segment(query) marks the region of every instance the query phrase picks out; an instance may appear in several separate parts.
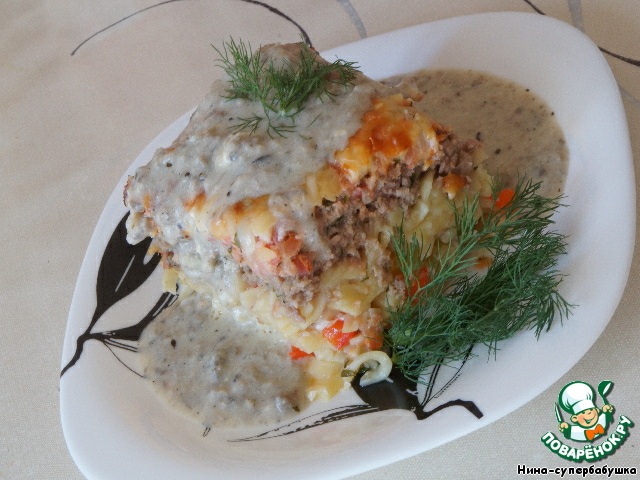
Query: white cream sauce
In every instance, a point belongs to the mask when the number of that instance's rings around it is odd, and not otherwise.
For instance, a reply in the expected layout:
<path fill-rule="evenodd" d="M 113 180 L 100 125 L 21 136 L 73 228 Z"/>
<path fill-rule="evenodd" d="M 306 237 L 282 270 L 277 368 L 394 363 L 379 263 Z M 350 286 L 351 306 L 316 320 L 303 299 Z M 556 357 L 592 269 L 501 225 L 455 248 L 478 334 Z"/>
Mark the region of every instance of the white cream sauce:
<path fill-rule="evenodd" d="M 145 376 L 168 405 L 182 414 L 207 426 L 235 426 L 278 423 L 304 408 L 305 378 L 299 364 L 288 357 L 289 346 L 278 334 L 264 332 L 254 320 L 239 322 L 235 308 L 224 314 L 216 313 L 210 297 L 196 294 L 167 309 L 144 331 L 139 348 Z M 180 198 L 171 189 L 178 189 L 183 197 L 203 186 L 209 195 L 216 195 L 215 208 L 244 199 L 247 192 L 255 192 L 255 197 L 268 193 L 286 193 L 291 186 L 300 183 L 307 172 L 318 169 L 358 128 L 362 114 L 369 106 L 370 87 L 356 88 L 348 95 L 338 98 L 330 113 L 316 101 L 298 120 L 302 135 L 315 139 L 311 141 L 295 135 L 285 141 L 263 134 L 250 141 L 247 133 L 228 137 L 227 130 L 237 116 L 252 114 L 253 108 L 238 101 L 232 105 L 219 97 L 222 87 L 217 85 L 195 114 L 198 127 L 183 133 L 175 151 L 162 153 L 154 159 L 155 166 L 137 175 L 163 175 L 162 162 L 172 163 L 166 169 L 167 198 Z M 460 138 L 477 138 L 484 143 L 490 170 L 498 171 L 507 185 L 515 182 L 518 172 L 543 183 L 542 194 L 556 197 L 562 190 L 567 168 L 568 154 L 562 133 L 549 107 L 523 87 L 485 73 L 457 70 L 415 72 L 410 79 L 425 96 L 417 106 L 445 125 L 451 125 Z M 172 169 L 180 173 L 177 186 L 169 181 Z M 231 284 L 225 284 L 215 290 L 222 299 Z M 232 108 L 241 108 L 242 113 L 223 113 Z M 321 113 L 312 126 L 306 127 L 317 115 Z M 220 265 L 211 265 L 212 270 L 225 268 Z M 398 78 L 387 81 L 391 85 L 398 82 Z"/>
<path fill-rule="evenodd" d="M 173 305 L 163 312 L 144 330 L 139 345 L 140 359 L 144 375 L 160 398 L 171 408 L 185 417 L 209 427 L 234 427 L 275 424 L 289 418 L 306 406 L 305 390 L 305 376 L 299 363 L 289 358 L 290 345 L 277 334 L 263 330 L 253 318 L 241 323 L 231 312 L 221 315 L 213 310 L 211 297 L 195 293 Z"/>
<path fill-rule="evenodd" d="M 372 108 L 371 97 L 387 94 L 390 89 L 358 73 L 353 83 L 347 86 L 336 84 L 327 87 L 333 96 L 312 97 L 294 119 L 295 129 L 281 136 L 267 128 L 267 119 L 262 119 L 254 132 L 251 127 L 239 130 L 235 128 L 245 119 L 265 115 L 261 102 L 228 98 L 229 82 L 224 78 L 215 82 L 207 96 L 196 109 L 188 125 L 168 149 L 158 149 L 149 163 L 136 171 L 127 188 L 125 202 L 132 212 L 127 221 L 127 240 L 134 244 L 149 236 L 169 247 L 175 261 L 191 280 L 215 286 L 216 276 L 211 270 L 227 255 L 226 248 L 219 242 L 211 242 L 208 234 L 211 224 L 229 207 L 245 199 L 269 195 L 269 207 L 280 227 L 299 232 L 308 249 L 318 253 L 316 261 L 326 261 L 332 257 L 330 248 L 318 234 L 311 201 L 303 201 L 302 186 L 307 174 L 318 171 L 333 159 L 334 153 L 345 148 L 349 139 L 360 127 L 363 114 Z M 277 64 L 287 59 L 296 65 L 299 56 L 300 44 L 267 46 L 262 49 L 263 59 Z M 201 209 L 190 209 L 186 206 L 204 192 L 206 199 Z M 273 119 L 277 124 L 291 126 L 290 119 Z M 152 221 L 144 216 L 145 209 L 151 212 Z"/>
<path fill-rule="evenodd" d="M 338 85 L 331 86 L 332 97 L 311 98 L 294 119 L 295 130 L 281 135 L 267 129 L 267 121 L 263 119 L 253 132 L 251 127 L 240 129 L 235 128 L 246 119 L 265 114 L 260 102 L 243 99 L 228 99 L 229 84 L 222 79 L 215 82 L 210 91 L 194 113 L 189 124 L 168 149 L 158 149 L 149 164 L 138 169 L 127 194 L 127 204 L 135 212 L 143 212 L 143 200 L 149 184 L 155 190 L 162 185 L 163 197 L 154 199 L 155 220 L 162 231 L 163 240 L 174 246 L 185 232 L 192 233 L 196 226 L 183 223 L 198 221 L 185 213 L 184 203 L 204 191 L 208 200 L 199 217 L 209 222 L 226 208 L 246 198 L 256 198 L 266 195 L 287 197 L 291 189 L 303 184 L 306 174 L 320 170 L 331 159 L 336 151 L 344 149 L 349 139 L 360 127 L 363 114 L 371 108 L 371 98 L 390 89 L 358 73 L 353 85 L 347 87 Z M 300 45 L 276 45 L 263 48 L 263 58 L 267 61 L 281 62 L 285 57 L 295 64 L 299 54 Z M 133 243 L 149 235 L 144 223 L 136 224 L 130 222 L 128 240 Z M 292 122 L 288 119 L 275 120 L 280 125 L 291 126 Z M 308 216 L 313 206 L 309 204 L 301 216 Z M 208 231 L 208 223 L 199 230 Z"/>
<path fill-rule="evenodd" d="M 568 151 L 564 137 L 552 110 L 545 102 L 521 85 L 490 74 L 476 71 L 452 69 L 424 70 L 405 76 L 405 88 L 399 87 L 408 94 L 412 84 L 425 96 L 415 105 L 443 125 L 449 126 L 462 139 L 475 138 L 482 142 L 488 158 L 484 164 L 492 175 L 498 173 L 506 186 L 514 186 L 519 174 L 535 182 L 541 181 L 542 185 L 538 193 L 548 197 L 556 197 L 562 193 L 568 169 Z M 401 77 L 395 77 L 384 82 L 389 85 L 396 85 Z"/>

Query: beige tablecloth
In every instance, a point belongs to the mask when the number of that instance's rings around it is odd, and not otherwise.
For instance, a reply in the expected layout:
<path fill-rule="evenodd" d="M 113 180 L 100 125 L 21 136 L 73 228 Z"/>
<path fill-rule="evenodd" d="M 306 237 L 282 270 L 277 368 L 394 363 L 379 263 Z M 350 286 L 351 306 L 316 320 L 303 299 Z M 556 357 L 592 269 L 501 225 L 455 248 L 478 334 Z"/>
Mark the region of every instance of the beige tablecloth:
<path fill-rule="evenodd" d="M 466 14 L 493 11 L 536 12 L 556 17 L 583 30 L 602 48 L 618 82 L 626 110 L 635 159 L 640 157 L 640 2 L 626 0 L 488 0 L 449 2 L 430 0 L 268 0 L 261 2 L 246 0 L 114 0 L 107 2 L 34 0 L 0 3 L 0 141 L 1 255 L 3 266 L 0 276 L 0 479 L 82 479 L 66 448 L 59 417 L 59 380 L 61 353 L 68 312 L 82 258 L 104 204 L 124 171 L 136 156 L 160 131 L 197 103 L 209 87 L 215 72 L 211 44 L 233 36 L 257 44 L 297 41 L 303 29 L 319 51 L 403 27 Z M 518 464 L 530 467 L 581 466 L 561 461 L 540 443 L 540 433 L 557 428 L 551 409 L 563 384 L 579 379 L 595 385 L 602 380 L 614 380 L 616 387 L 610 401 L 632 420 L 640 421 L 639 312 L 640 265 L 635 257 L 625 294 L 613 319 L 588 354 L 551 388 L 518 410 L 483 429 L 428 452 L 356 477 L 360 479 L 414 478 L 516 478 Z M 597 465 L 640 468 L 640 430 L 634 429 L 623 447 Z M 616 175 L 603 166 L 603 175 Z"/>

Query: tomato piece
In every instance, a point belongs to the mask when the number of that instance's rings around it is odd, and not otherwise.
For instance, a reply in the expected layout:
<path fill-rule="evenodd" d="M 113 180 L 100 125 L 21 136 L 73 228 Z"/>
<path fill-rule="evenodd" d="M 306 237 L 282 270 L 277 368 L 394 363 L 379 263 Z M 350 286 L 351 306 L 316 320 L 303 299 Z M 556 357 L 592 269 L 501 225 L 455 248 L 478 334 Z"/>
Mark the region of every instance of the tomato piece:
<path fill-rule="evenodd" d="M 343 348 L 348 344 L 351 339 L 359 333 L 358 331 L 344 333 L 342 330 L 344 326 L 343 320 L 336 320 L 332 325 L 328 326 L 323 329 L 322 334 L 331 344 L 335 346 L 337 350 L 341 350 Z"/>
<path fill-rule="evenodd" d="M 309 356 L 313 356 L 315 354 L 305 352 L 294 346 L 292 346 L 289 354 L 291 358 L 291 359 L 295 360 Z"/>

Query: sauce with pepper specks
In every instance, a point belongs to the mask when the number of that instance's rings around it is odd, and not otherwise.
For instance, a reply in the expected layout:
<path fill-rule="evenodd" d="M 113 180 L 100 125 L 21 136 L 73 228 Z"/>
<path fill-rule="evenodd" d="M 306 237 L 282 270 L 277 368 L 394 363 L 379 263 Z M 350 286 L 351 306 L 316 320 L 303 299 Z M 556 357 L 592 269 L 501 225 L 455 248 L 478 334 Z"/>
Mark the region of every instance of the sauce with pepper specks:
<path fill-rule="evenodd" d="M 195 293 L 179 301 L 160 314 L 143 332 L 138 349 L 144 375 L 160 398 L 174 411 L 207 427 L 238 427 L 275 424 L 291 417 L 306 406 L 305 389 L 305 376 L 299 363 L 292 361 L 289 355 L 290 345 L 279 335 L 262 329 L 254 319 L 248 318 L 241 324 L 231 313 L 219 314 L 214 310 L 210 296 Z"/>
<path fill-rule="evenodd" d="M 452 127 L 452 131 L 462 139 L 474 138 L 482 142 L 488 157 L 484 165 L 493 176 L 498 172 L 506 187 L 514 186 L 520 173 L 535 182 L 542 182 L 539 194 L 549 197 L 556 197 L 562 193 L 567 173 L 569 155 L 564 136 L 552 110 L 545 102 L 528 89 L 514 82 L 484 72 L 455 69 L 423 70 L 385 80 L 386 85 L 397 85 L 403 77 L 405 82 L 398 88 L 414 97 L 418 91 L 424 96 L 415 105 L 418 109 L 423 110 L 443 125 Z"/>

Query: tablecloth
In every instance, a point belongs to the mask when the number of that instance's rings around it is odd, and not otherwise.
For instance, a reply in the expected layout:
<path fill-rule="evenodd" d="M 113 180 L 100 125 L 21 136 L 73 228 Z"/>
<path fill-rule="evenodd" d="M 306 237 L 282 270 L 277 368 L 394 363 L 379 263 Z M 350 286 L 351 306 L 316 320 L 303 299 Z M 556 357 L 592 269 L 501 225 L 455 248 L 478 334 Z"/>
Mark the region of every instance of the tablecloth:
<path fill-rule="evenodd" d="M 393 0 L 113 0 L 109 2 L 31 0 L 0 3 L 0 166 L 0 238 L 2 267 L 0 280 L 0 478 L 31 479 L 83 479 L 68 452 L 60 425 L 59 404 L 60 360 L 68 312 L 83 256 L 103 206 L 125 170 L 153 137 L 202 99 L 216 73 L 212 44 L 233 36 L 253 43 L 292 42 L 306 34 L 318 52 L 410 25 L 480 12 L 517 11 L 553 16 L 585 32 L 601 49 L 616 78 L 624 101 L 635 160 L 640 159 L 640 2 L 626 0 L 479 0 L 475 1 Z M 640 421 L 640 328 L 640 265 L 635 254 L 628 283 L 620 304 L 609 325 L 587 355 L 549 389 L 518 410 L 480 430 L 425 453 L 352 477 L 358 479 L 417 478 L 515 478 L 522 465 L 530 468 L 581 466 L 560 460 L 540 443 L 540 431 L 555 428 L 552 408 L 563 385 L 578 379 L 594 384 L 611 379 L 617 387 L 611 401 L 632 420 Z M 635 427 L 623 447 L 594 466 L 640 468 L 640 431 Z M 604 165 L 602 175 L 617 175 Z"/>

